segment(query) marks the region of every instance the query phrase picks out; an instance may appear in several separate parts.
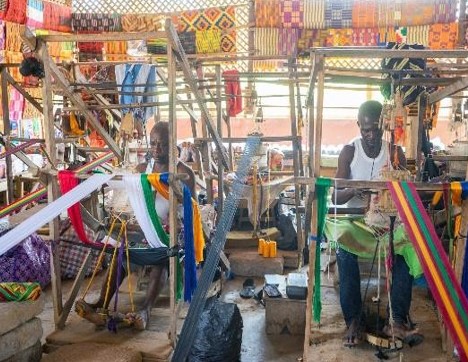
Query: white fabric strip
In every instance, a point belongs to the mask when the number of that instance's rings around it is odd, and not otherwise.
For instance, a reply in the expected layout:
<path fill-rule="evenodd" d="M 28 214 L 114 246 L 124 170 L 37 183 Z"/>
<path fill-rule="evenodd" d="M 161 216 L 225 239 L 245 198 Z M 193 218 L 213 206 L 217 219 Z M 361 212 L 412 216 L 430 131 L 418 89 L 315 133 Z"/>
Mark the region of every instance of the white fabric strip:
<path fill-rule="evenodd" d="M 97 189 L 103 184 L 110 180 L 115 175 L 109 174 L 95 174 L 82 183 L 53 202 L 49 204 L 44 208 L 1 237 L 0 238 L 0 255 L 2 255 L 44 225 L 60 215 L 60 213 L 81 200 Z"/>
<path fill-rule="evenodd" d="M 124 175 L 123 180 L 130 203 L 135 213 L 135 216 L 143 232 L 148 243 L 155 248 L 166 247 L 159 238 L 153 225 L 147 210 L 139 174 L 137 175 Z"/>

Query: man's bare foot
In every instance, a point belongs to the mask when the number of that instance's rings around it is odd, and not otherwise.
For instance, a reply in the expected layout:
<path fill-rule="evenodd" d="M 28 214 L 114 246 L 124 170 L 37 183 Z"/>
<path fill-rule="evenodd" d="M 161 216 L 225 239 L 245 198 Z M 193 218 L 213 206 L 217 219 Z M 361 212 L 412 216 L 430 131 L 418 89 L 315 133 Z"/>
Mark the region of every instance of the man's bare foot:
<path fill-rule="evenodd" d="M 138 330 L 145 330 L 147 326 L 149 319 L 149 315 L 148 310 L 144 309 L 140 311 L 135 313 L 127 313 L 126 318 L 133 327 Z"/>
<path fill-rule="evenodd" d="M 106 318 L 104 315 L 97 313 L 95 309 L 88 304 L 82 299 L 79 300 L 75 302 L 75 310 L 77 314 L 81 317 L 98 326 L 105 326 L 106 322 Z"/>

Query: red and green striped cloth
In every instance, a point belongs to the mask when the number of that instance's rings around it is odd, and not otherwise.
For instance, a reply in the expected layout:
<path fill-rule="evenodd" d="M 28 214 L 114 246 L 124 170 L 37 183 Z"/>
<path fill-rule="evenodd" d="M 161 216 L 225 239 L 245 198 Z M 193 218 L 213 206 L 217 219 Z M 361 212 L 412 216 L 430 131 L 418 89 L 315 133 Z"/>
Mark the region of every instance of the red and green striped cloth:
<path fill-rule="evenodd" d="M 461 361 L 468 361 L 468 301 L 457 280 L 448 258 L 437 235 L 434 227 L 426 212 L 413 183 L 407 182 L 388 182 L 388 187 L 411 240 L 416 250 L 424 271 L 424 273 L 439 310 L 457 348 Z"/>

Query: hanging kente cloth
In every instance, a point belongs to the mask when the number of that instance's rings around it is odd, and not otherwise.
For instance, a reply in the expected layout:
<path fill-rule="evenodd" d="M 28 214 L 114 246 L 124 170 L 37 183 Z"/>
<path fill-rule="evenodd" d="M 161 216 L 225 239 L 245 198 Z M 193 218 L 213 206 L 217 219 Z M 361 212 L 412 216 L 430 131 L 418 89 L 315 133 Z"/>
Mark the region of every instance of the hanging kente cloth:
<path fill-rule="evenodd" d="M 352 28 L 352 12 L 353 0 L 326 0 L 325 5 L 325 24 L 326 28 L 336 29 L 347 28 Z"/>
<path fill-rule="evenodd" d="M 283 28 L 295 28 L 300 29 L 304 28 L 304 8 L 302 0 L 282 0 L 280 3 L 281 23 Z"/>
<path fill-rule="evenodd" d="M 378 8 L 376 0 L 354 0 L 352 15 L 352 28 L 372 28 L 377 26 L 378 22 Z"/>
<path fill-rule="evenodd" d="M 448 24 L 436 24 L 430 25 L 429 32 L 429 47 L 432 49 L 453 49 L 456 47 L 458 39 L 458 23 L 452 23 Z"/>
<path fill-rule="evenodd" d="M 325 0 L 304 0 L 304 29 L 325 29 Z"/>

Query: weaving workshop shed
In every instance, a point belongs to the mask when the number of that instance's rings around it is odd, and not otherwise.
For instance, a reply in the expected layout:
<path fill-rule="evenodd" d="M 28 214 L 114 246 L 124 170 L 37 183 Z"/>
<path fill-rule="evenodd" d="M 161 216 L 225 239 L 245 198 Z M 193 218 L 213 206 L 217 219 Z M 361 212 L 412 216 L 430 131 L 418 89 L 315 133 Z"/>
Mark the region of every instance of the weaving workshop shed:
<path fill-rule="evenodd" d="M 466 200 L 468 106 L 467 97 L 466 2 L 462 0 L 399 1 L 381 0 L 203 0 L 173 1 L 7 0 L 0 4 L 1 117 L 0 152 L 0 308 L 5 320 L 0 329 L 0 361 L 92 361 L 171 361 L 235 360 L 250 361 L 347 361 L 396 357 L 403 361 L 468 360 L 467 259 L 466 244 L 468 208 Z M 377 239 L 373 260 L 360 262 L 361 315 L 366 314 L 366 329 L 353 349 L 343 345 L 343 336 L 350 333 L 341 313 L 336 248 L 340 247 L 336 224 L 350 215 Z M 383 332 L 385 326 L 395 327 L 385 313 L 395 259 L 381 257 L 392 252 L 400 229 L 415 251 L 421 273 L 414 280 L 411 314 L 425 340 L 421 345 Z M 360 131 L 356 125 L 360 103 L 374 99 L 384 104 L 377 123 L 384 141 L 390 144 L 388 168 L 373 177 L 375 156 L 369 180 L 336 178 L 344 148 Z M 338 206 L 336 190 L 351 190 L 375 200 L 360 208 Z M 401 147 L 408 163 L 399 169 L 395 144 Z M 149 310 L 138 310 L 150 300 Z"/>

